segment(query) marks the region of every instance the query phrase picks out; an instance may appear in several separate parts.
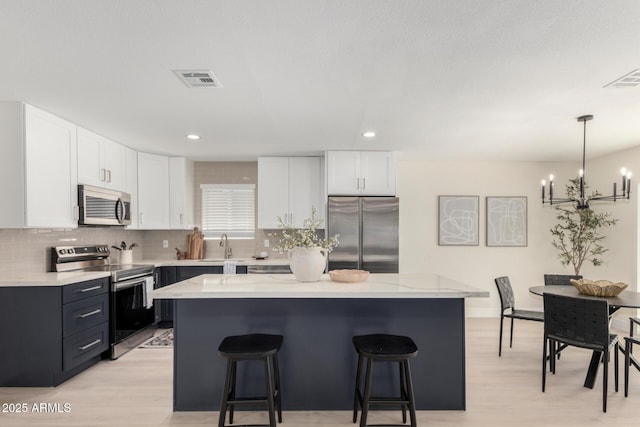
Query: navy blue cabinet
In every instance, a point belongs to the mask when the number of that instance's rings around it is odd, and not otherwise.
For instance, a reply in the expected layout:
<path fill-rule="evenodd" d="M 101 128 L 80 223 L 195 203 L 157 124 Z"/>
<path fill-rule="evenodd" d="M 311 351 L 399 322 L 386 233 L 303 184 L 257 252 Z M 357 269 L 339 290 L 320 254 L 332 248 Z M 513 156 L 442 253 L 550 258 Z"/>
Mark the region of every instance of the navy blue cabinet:
<path fill-rule="evenodd" d="M 49 387 L 58 385 L 99 361 L 103 352 L 109 348 L 109 301 L 108 297 L 109 279 L 104 278 L 62 286 L 26 286 L 0 287 L 0 336 L 4 339 L 0 353 L 0 387 L 23 386 Z"/>
<path fill-rule="evenodd" d="M 204 274 L 223 274 L 223 266 L 201 265 L 203 266 L 168 266 L 156 268 L 156 272 L 159 279 L 154 288 L 160 288 L 166 286 Z M 156 320 L 159 327 L 164 328 L 168 328 L 173 326 L 173 300 L 159 300 L 160 302 L 156 307 Z M 236 266 L 236 274 L 247 274 L 247 266 Z"/>

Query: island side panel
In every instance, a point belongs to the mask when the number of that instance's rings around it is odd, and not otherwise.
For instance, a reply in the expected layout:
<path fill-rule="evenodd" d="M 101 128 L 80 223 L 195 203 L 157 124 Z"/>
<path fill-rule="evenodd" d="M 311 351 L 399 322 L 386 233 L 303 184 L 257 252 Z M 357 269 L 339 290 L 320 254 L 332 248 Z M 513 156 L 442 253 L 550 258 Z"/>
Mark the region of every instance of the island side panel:
<path fill-rule="evenodd" d="M 357 357 L 350 338 L 355 334 L 384 333 L 407 335 L 413 338 L 419 348 L 419 354 L 411 363 L 417 409 L 465 410 L 465 365 L 464 298 L 450 299 L 176 299 L 174 325 L 176 338 L 174 350 L 174 411 L 217 411 L 219 407 L 226 361 L 218 355 L 217 348 L 224 336 L 258 332 L 283 334 L 284 342 L 280 354 L 283 406 L 284 410 L 351 410 Z M 238 370 L 238 389 L 245 395 L 264 395 L 261 364 L 245 363 Z M 397 364 L 374 364 L 374 393 L 397 395 L 398 371 Z"/>

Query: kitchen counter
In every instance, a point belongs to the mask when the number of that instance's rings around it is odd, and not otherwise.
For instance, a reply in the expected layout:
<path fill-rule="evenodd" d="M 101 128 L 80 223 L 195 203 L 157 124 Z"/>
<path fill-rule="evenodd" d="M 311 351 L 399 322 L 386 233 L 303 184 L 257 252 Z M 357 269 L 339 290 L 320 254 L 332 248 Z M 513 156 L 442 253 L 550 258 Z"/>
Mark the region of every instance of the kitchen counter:
<path fill-rule="evenodd" d="M 169 260 L 144 260 L 143 263 L 153 264 L 157 266 L 221 266 L 225 263 L 223 259 L 218 258 L 216 259 L 208 259 L 196 260 L 192 259 L 176 260 L 177 259 Z M 238 266 L 263 265 L 270 265 L 279 266 L 284 265 L 288 266 L 289 262 L 287 258 L 268 258 L 263 260 L 259 260 L 251 258 L 243 258 L 235 259 L 235 258 L 231 261 L 236 261 Z"/>
<path fill-rule="evenodd" d="M 29 286 L 61 286 L 110 276 L 110 272 L 72 271 L 70 272 L 31 272 L 8 274 L 0 274 L 0 287 Z M 223 266 L 224 260 L 146 260 L 136 260 L 134 264 L 151 264 L 157 267 L 168 266 Z M 238 266 L 262 265 L 271 266 L 289 265 L 287 258 L 259 260 L 248 258 L 236 261 Z"/>
<path fill-rule="evenodd" d="M 367 281 L 355 283 L 345 283 L 333 282 L 327 274 L 323 275 L 320 281 L 304 283 L 296 281 L 293 274 L 249 275 L 202 275 L 153 291 L 152 297 L 156 299 L 233 298 L 456 298 L 489 297 L 489 293 L 439 275 L 431 274 L 371 274 Z"/>
<path fill-rule="evenodd" d="M 100 278 L 109 277 L 111 273 L 104 271 L 98 272 L 76 271 L 70 272 L 31 272 L 23 274 L 5 275 L 0 276 L 0 287 L 31 286 L 35 287 L 46 286 L 61 286 Z"/>
<path fill-rule="evenodd" d="M 466 409 L 465 378 L 465 298 L 488 298 L 489 293 L 445 277 L 431 274 L 371 274 L 367 281 L 359 283 L 335 283 L 325 276 L 319 282 L 299 283 L 290 275 L 207 275 L 199 276 L 153 291 L 153 299 L 173 299 L 174 350 L 174 411 L 218 411 L 225 371 L 225 360 L 218 355 L 218 346 L 225 336 L 253 333 L 276 333 L 285 336 L 280 355 L 283 410 L 351 410 L 353 399 L 353 385 L 357 359 L 351 340 L 354 334 L 386 333 L 411 336 L 420 350 L 411 363 L 417 409 L 462 410 Z M 380 369 L 375 378 L 379 394 L 397 395 L 398 369 Z M 264 386 L 262 381 L 248 374 L 245 367 L 239 367 L 238 377 L 242 379 L 242 394 L 260 395 Z"/>

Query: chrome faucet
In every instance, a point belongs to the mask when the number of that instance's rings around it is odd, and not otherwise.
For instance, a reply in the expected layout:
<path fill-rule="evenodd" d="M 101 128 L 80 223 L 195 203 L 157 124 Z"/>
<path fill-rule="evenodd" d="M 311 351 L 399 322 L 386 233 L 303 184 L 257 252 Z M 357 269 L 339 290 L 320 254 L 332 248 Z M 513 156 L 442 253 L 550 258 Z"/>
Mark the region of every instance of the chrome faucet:
<path fill-rule="evenodd" d="M 224 259 L 228 259 L 231 258 L 232 254 L 232 249 L 229 245 L 228 241 L 228 237 L 226 233 L 224 233 L 221 237 L 219 244 L 219 246 L 223 246 L 224 248 Z"/>

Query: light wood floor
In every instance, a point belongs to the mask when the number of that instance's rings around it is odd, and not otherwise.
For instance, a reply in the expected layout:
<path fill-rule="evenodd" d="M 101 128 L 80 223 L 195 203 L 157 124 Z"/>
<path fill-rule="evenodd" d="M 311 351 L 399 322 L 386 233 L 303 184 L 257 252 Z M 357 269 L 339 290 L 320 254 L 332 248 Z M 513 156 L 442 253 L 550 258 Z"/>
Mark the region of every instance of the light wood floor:
<path fill-rule="evenodd" d="M 513 348 L 504 347 L 501 359 L 497 357 L 498 318 L 486 319 L 467 319 L 467 411 L 418 411 L 419 426 L 451 425 L 456 426 L 580 426 L 597 424 L 616 426 L 636 426 L 640 424 L 640 373 L 632 369 L 630 397 L 624 398 L 622 368 L 619 393 L 613 392 L 613 363 L 611 369 L 607 414 L 601 412 L 601 371 L 593 391 L 581 386 L 591 352 L 574 348 L 564 351 L 555 376 L 548 376 L 546 393 L 541 392 L 542 323 L 517 321 Z M 0 426 L 209 426 L 216 425 L 218 414 L 213 412 L 172 412 L 172 351 L 168 349 L 135 349 L 114 362 L 105 361 L 56 388 L 0 388 L 0 404 L 26 403 L 31 410 L 34 403 L 69 404 L 71 411 L 64 413 L 0 413 Z M 285 412 L 283 426 L 352 426 L 350 412 Z M 397 423 L 401 421 L 397 411 L 377 411 L 372 413 L 370 423 Z M 244 424 L 266 422 L 264 413 L 239 413 L 236 421 Z M 428 357 L 429 352 L 439 349 L 420 349 L 420 357 Z"/>

